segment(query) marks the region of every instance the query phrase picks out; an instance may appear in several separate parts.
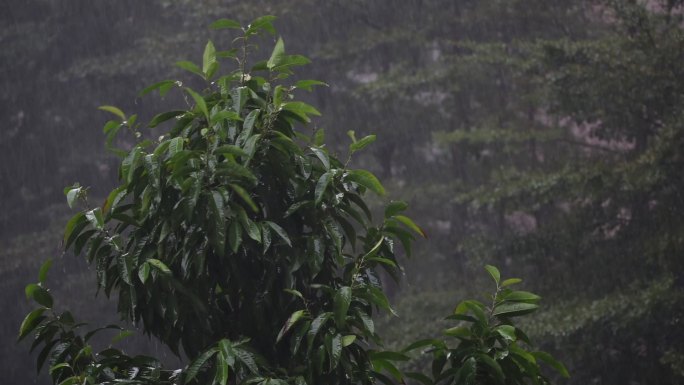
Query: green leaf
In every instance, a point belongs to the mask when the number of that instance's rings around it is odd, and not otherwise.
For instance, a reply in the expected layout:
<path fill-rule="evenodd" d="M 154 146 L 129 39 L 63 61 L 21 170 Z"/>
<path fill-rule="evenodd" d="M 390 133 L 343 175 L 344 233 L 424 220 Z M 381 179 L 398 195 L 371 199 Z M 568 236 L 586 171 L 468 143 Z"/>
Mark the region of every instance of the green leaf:
<path fill-rule="evenodd" d="M 507 279 L 502 282 L 501 285 L 502 288 L 522 282 L 522 279 L 516 278 L 509 278 L 511 279 Z"/>
<path fill-rule="evenodd" d="M 498 384 L 503 384 L 505 379 L 504 373 L 500 365 L 493 359 L 485 354 L 478 354 L 477 357 L 478 360 L 488 366 L 492 369 L 492 373 L 495 379 Z"/>
<path fill-rule="evenodd" d="M 409 361 L 411 358 L 404 354 L 399 352 L 389 351 L 380 351 L 378 352 L 369 352 L 369 358 L 373 361 L 378 360 L 401 361 Z"/>
<path fill-rule="evenodd" d="M 123 330 L 111 339 L 111 344 L 115 344 L 121 341 L 126 338 L 135 334 L 133 331 L 129 330 Z"/>
<path fill-rule="evenodd" d="M 330 161 L 328 155 L 323 149 L 315 147 L 310 147 L 311 150 L 321 162 L 326 170 L 330 170 Z"/>
<path fill-rule="evenodd" d="M 213 29 L 242 29 L 242 27 L 239 22 L 238 22 L 234 20 L 224 18 L 222 19 L 217 20 L 210 24 L 210 28 Z"/>
<path fill-rule="evenodd" d="M 384 188 L 375 175 L 368 171 L 359 169 L 360 170 L 353 170 L 349 171 L 347 175 L 347 179 L 356 183 L 372 191 L 381 196 L 385 195 L 385 190 Z"/>
<path fill-rule="evenodd" d="M 84 212 L 80 212 L 75 215 L 68 221 L 66 226 L 64 235 L 63 240 L 65 244 L 65 249 L 68 249 L 70 245 L 75 239 L 79 232 L 82 230 L 86 223 L 86 218 Z"/>
<path fill-rule="evenodd" d="M 334 315 L 336 324 L 340 328 L 344 326 L 348 310 L 351 302 L 352 296 L 352 291 L 350 287 L 344 286 L 337 290 L 333 300 L 334 306 Z"/>
<path fill-rule="evenodd" d="M 506 301 L 514 302 L 537 303 L 541 298 L 541 297 L 533 293 L 525 291 L 514 291 L 502 296 L 502 299 Z"/>
<path fill-rule="evenodd" d="M 218 348 L 211 348 L 203 353 L 191 363 L 188 367 L 183 373 L 185 377 L 185 383 L 188 383 L 196 377 L 199 372 L 206 364 L 208 360 L 218 352 Z"/>
<path fill-rule="evenodd" d="M 300 80 L 295 83 L 294 87 L 296 88 L 303 89 L 307 91 L 312 91 L 314 85 L 315 86 L 327 86 L 329 85 L 321 81 L 315 80 Z"/>
<path fill-rule="evenodd" d="M 517 337 L 516 336 L 516 328 L 510 325 L 499 325 L 501 326 L 497 326 L 494 330 L 505 339 L 511 342 L 512 342 L 516 341 Z"/>
<path fill-rule="evenodd" d="M 184 144 L 184 139 L 181 137 L 176 137 L 172 139 L 171 139 L 168 150 L 168 153 L 170 157 L 174 156 L 177 153 L 183 150 Z"/>
<path fill-rule="evenodd" d="M 226 227 L 223 202 L 224 203 L 222 194 L 218 191 L 213 191 L 211 195 L 209 204 L 210 218 L 212 222 L 209 227 L 210 242 L 219 256 L 223 256 L 225 253 Z"/>
<path fill-rule="evenodd" d="M 147 124 L 149 128 L 153 128 L 166 121 L 181 115 L 182 115 L 188 112 L 184 110 L 175 110 L 161 113 L 153 117 L 151 121 Z"/>
<path fill-rule="evenodd" d="M 324 326 L 329 319 L 333 316 L 333 312 L 325 312 L 318 315 L 312 322 L 308 334 L 309 341 L 313 341 L 313 339 L 318 333 L 322 326 Z"/>
<path fill-rule="evenodd" d="M 66 195 L 68 206 L 72 209 L 73 209 L 76 201 L 80 195 L 82 190 L 82 187 L 76 187 L 69 189 Z"/>
<path fill-rule="evenodd" d="M 267 16 L 262 16 L 256 19 L 250 23 L 244 34 L 249 35 L 260 33 L 261 31 L 265 31 L 273 35 L 275 34 L 275 29 L 272 24 L 272 21 L 276 19 L 276 17 L 271 15 L 265 15 Z"/>
<path fill-rule="evenodd" d="M 194 100 L 197 106 L 203 114 L 205 117 L 208 122 L 209 120 L 209 115 L 206 103 L 203 97 L 191 89 L 187 87 L 186 86 L 185 90 Z"/>
<path fill-rule="evenodd" d="M 236 253 L 242 241 L 242 233 L 241 228 L 237 220 L 233 220 L 230 224 L 228 230 L 229 244 L 233 252 Z"/>
<path fill-rule="evenodd" d="M 306 314 L 304 310 L 299 310 L 292 313 L 281 329 L 276 339 L 277 344 L 287 332 Z"/>
<path fill-rule="evenodd" d="M 138 271 L 138 276 L 140 280 L 143 284 L 146 283 L 147 280 L 149 276 L 150 270 L 150 265 L 147 263 L 143 263 L 140 267 Z"/>
<path fill-rule="evenodd" d="M 402 201 L 391 201 L 387 206 L 385 209 L 385 218 L 389 218 L 394 216 L 399 213 L 404 211 L 408 208 L 408 204 L 406 202 Z"/>
<path fill-rule="evenodd" d="M 47 309 L 43 308 L 40 308 L 30 312 L 24 319 L 21 324 L 19 332 L 18 341 L 22 340 L 23 338 L 36 328 L 45 317 L 42 317 L 43 312 Z"/>
<path fill-rule="evenodd" d="M 402 353 L 406 353 L 413 350 L 422 348 L 427 347 L 442 348 L 446 348 L 445 342 L 435 339 L 422 339 L 412 343 L 402 350 Z"/>
<path fill-rule="evenodd" d="M 104 222 L 101 210 L 98 206 L 98 208 L 90 210 L 85 213 L 86 218 L 95 229 L 102 230 L 104 227 Z"/>
<path fill-rule="evenodd" d="M 205 75 L 205 79 L 209 80 L 213 75 L 217 69 L 218 65 L 216 58 L 216 50 L 214 44 L 209 40 L 206 45 L 203 55 L 202 71 Z"/>
<path fill-rule="evenodd" d="M 497 285 L 499 284 L 500 280 L 500 274 L 499 270 L 495 267 L 491 265 L 485 265 L 485 268 L 492 278 L 493 278 Z"/>
<path fill-rule="evenodd" d="M 114 106 L 106 105 L 98 107 L 99 110 L 107 111 L 115 115 L 121 119 L 122 121 L 126 121 L 126 117 L 122 110 Z"/>
<path fill-rule="evenodd" d="M 245 189 L 238 185 L 234 184 L 229 184 L 229 185 L 242 200 L 246 203 L 255 214 L 259 211 L 258 207 L 254 201 L 252 199 L 249 194 Z"/>
<path fill-rule="evenodd" d="M 216 367 L 217 365 L 216 372 L 214 382 L 216 384 L 222 385 L 226 385 L 228 381 L 229 372 L 229 368 L 227 363 L 225 359 L 222 358 L 223 354 L 219 354 L 216 358 Z"/>
<path fill-rule="evenodd" d="M 345 347 L 349 346 L 349 345 L 353 344 L 357 337 L 355 336 L 357 335 L 346 335 L 342 337 L 341 342 L 342 346 Z"/>
<path fill-rule="evenodd" d="M 236 112 L 228 110 L 223 110 L 218 112 L 211 117 L 211 124 L 214 124 L 218 122 L 222 121 L 226 119 L 233 121 L 242 121 L 242 118 Z"/>
<path fill-rule="evenodd" d="M 261 242 L 261 234 L 259 228 L 247 215 L 244 209 L 243 210 L 240 206 L 237 211 L 238 211 L 238 218 L 243 228 L 250 238 L 258 242 Z"/>
<path fill-rule="evenodd" d="M 317 182 L 315 189 L 315 203 L 316 205 L 320 204 L 322 200 L 326 190 L 333 176 L 333 173 L 329 171 L 321 175 L 321 176 Z"/>
<path fill-rule="evenodd" d="M 521 302 L 519 303 L 505 303 L 495 307 L 493 314 L 495 316 L 513 317 L 528 314 L 535 311 L 539 306 L 535 304 L 525 303 Z"/>
<path fill-rule="evenodd" d="M 155 90 L 159 90 L 159 95 L 163 98 L 173 86 L 177 84 L 175 80 L 165 80 L 160 82 L 159 82 L 149 86 L 142 90 L 141 92 L 137 95 L 141 97 Z"/>
<path fill-rule="evenodd" d="M 390 305 L 389 301 L 386 296 L 384 292 L 380 289 L 376 287 L 372 286 L 368 286 L 368 293 L 370 297 L 370 301 L 377 306 L 382 309 L 386 310 L 390 312 L 395 316 L 397 315 Z"/>
<path fill-rule="evenodd" d="M 376 135 L 369 135 L 357 141 L 350 144 L 349 149 L 351 153 L 353 153 L 361 150 L 376 140 Z"/>
<path fill-rule="evenodd" d="M 444 330 L 444 334 L 448 336 L 455 337 L 463 339 L 467 339 L 471 337 L 472 335 L 471 331 L 466 327 L 454 327 Z"/>
<path fill-rule="evenodd" d="M 393 218 L 401 223 L 424 238 L 427 238 L 427 236 L 423 229 L 414 223 L 409 217 L 402 215 L 394 215 Z"/>
<path fill-rule="evenodd" d="M 53 304 L 53 298 L 46 289 L 40 287 L 31 291 L 31 297 L 39 304 L 47 308 L 52 308 Z"/>
<path fill-rule="evenodd" d="M 278 38 L 271 55 L 267 63 L 267 67 L 270 71 L 281 63 L 282 59 L 285 54 L 285 50 L 284 43 L 282 38 Z"/>
<path fill-rule="evenodd" d="M 334 370 L 338 366 L 342 351 L 342 338 L 340 334 L 335 334 L 330 340 L 329 346 L 330 366 L 330 370 Z"/>
<path fill-rule="evenodd" d="M 52 260 L 53 259 L 49 258 L 42 264 L 39 270 L 38 279 L 40 283 L 45 283 L 47 276 L 47 274 L 52 265 Z"/>
<path fill-rule="evenodd" d="M 289 247 L 293 247 L 290 239 L 285 230 L 281 227 L 275 223 L 270 221 L 266 221 L 265 223 L 272 229 L 276 232 L 281 239 L 284 240 Z"/>
<path fill-rule="evenodd" d="M 287 111 L 291 112 L 307 123 L 311 121 L 308 115 L 321 116 L 321 114 L 317 109 L 310 105 L 306 103 L 302 102 L 286 102 L 281 105 L 281 109 Z"/>
<path fill-rule="evenodd" d="M 25 288 L 25 295 L 27 299 L 32 299 L 35 291 L 41 289 L 41 286 L 33 283 L 32 284 L 28 284 Z"/>
<path fill-rule="evenodd" d="M 530 353 L 535 357 L 535 358 L 544 362 L 550 366 L 558 372 L 562 376 L 566 378 L 570 377 L 569 373 L 564 365 L 560 362 L 556 360 L 549 354 L 545 352 L 539 351 L 534 351 Z"/>
<path fill-rule="evenodd" d="M 201 69 L 195 64 L 189 61 L 180 61 L 175 63 L 178 67 L 197 75 L 205 79 L 205 75 Z"/>
<path fill-rule="evenodd" d="M 161 261 L 157 259 L 151 258 L 146 261 L 146 263 L 150 264 L 151 266 L 155 268 L 162 273 L 166 275 L 171 275 L 171 271 L 168 266 Z"/>

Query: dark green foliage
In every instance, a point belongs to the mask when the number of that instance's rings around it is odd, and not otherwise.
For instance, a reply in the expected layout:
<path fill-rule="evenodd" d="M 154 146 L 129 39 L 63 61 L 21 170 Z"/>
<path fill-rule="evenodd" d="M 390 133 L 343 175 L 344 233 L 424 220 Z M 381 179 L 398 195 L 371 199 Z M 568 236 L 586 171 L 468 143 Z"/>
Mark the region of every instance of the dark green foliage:
<path fill-rule="evenodd" d="M 248 63 L 254 39 L 264 33 L 274 34 L 271 16 L 264 16 L 244 28 L 226 18 L 213 24 L 213 28 L 241 29 L 237 50 L 217 51 L 211 40 L 205 47 L 201 65 L 179 61 L 178 66 L 205 80 L 202 91 L 182 86 L 178 81 L 163 81 L 145 89 L 143 95 L 157 90 L 163 95 L 175 88 L 185 96 L 188 108 L 157 114 L 146 127 L 166 126 L 170 130 L 156 140 L 141 139 L 130 149 L 115 148 L 115 137 L 122 128 L 140 138 L 145 126 L 113 105 L 99 107 L 116 118 L 106 123 L 107 146 L 122 158 L 119 173 L 120 185 L 111 191 L 101 207 L 90 207 L 86 188 L 76 185 L 65 190 L 69 207 L 84 206 L 65 226 L 64 247 L 84 256 L 95 269 L 99 290 L 118 299 L 118 312 L 123 320 L 142 325 L 142 329 L 189 362 L 182 370 L 164 370 L 156 357 L 132 356 L 112 347 L 95 354 L 89 339 L 106 328 L 121 329 L 112 344 L 132 334 L 114 325 L 79 334 L 80 325 L 69 312 L 55 313 L 51 294 L 45 287 L 46 266 L 40 269 L 39 282 L 26 287 L 26 295 L 42 306 L 29 314 L 21 325 L 19 338 L 35 333 L 33 348 L 40 347 L 38 367 L 47 360 L 54 384 L 113 383 L 144 384 L 182 383 L 329 384 L 371 384 L 376 377 L 385 382 L 384 368 L 400 382 L 404 377 L 390 361 L 406 357 L 402 353 L 372 350 L 380 341 L 372 319 L 377 309 L 393 312 L 382 286 L 381 273 L 397 278 L 400 269 L 394 245 L 400 243 L 408 254 L 415 234 L 426 235 L 404 212 L 407 203 L 389 202 L 379 224 L 374 224 L 364 196 L 368 190 L 382 196 L 386 190 L 370 171 L 348 168 L 350 156 L 376 140 L 373 135 L 357 140 L 352 131 L 347 162 L 341 162 L 325 147 L 320 130 L 307 137 L 300 128 L 320 113 L 311 105 L 294 99 L 298 90 L 325 84 L 313 80 L 291 82 L 292 68 L 309 62 L 302 56 L 286 54 L 283 39 L 278 39 L 268 61 Z M 494 267 L 487 268 L 497 281 L 497 292 L 487 321 L 484 305 L 468 300 L 458 307 L 454 317 L 464 319 L 469 310 L 479 316 L 470 332 L 489 339 L 493 330 L 515 331 L 508 320 L 536 309 L 537 295 L 505 289 Z M 517 364 L 503 356 L 488 356 L 488 345 L 475 348 L 465 341 L 449 364 L 452 370 L 463 368 L 457 383 L 467 384 L 490 375 L 477 368 L 481 362 L 491 366 L 497 379 L 524 377 L 543 380 L 533 359 Z M 527 358 L 510 335 L 498 333 L 512 342 L 496 337 L 488 343 Z M 219 57 L 237 63 L 237 70 L 219 75 Z M 445 352 L 435 351 L 436 366 Z M 437 370 L 435 381 L 449 375 Z"/>

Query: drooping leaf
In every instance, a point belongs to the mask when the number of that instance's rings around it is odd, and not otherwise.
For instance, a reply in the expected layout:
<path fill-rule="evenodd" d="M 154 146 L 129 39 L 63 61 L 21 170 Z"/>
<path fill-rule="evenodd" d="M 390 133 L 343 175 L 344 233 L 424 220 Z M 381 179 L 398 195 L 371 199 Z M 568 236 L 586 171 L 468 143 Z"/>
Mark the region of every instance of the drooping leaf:
<path fill-rule="evenodd" d="M 122 121 L 126 121 L 126 116 L 122 110 L 114 106 L 106 105 L 98 107 L 98 109 L 109 112 L 115 115 L 121 119 Z"/>
<path fill-rule="evenodd" d="M 337 290 L 333 300 L 334 306 L 334 311 L 335 321 L 339 328 L 344 326 L 348 310 L 351 302 L 352 296 L 352 291 L 350 287 L 344 286 Z"/>
<path fill-rule="evenodd" d="M 535 358 L 544 362 L 550 366 L 558 372 L 562 376 L 566 378 L 570 377 L 569 373 L 565 366 L 560 362 L 555 359 L 549 354 L 545 352 L 539 351 L 534 351 L 530 353 L 535 357 Z"/>
<path fill-rule="evenodd" d="M 347 175 L 347 179 L 356 183 L 372 191 L 381 196 L 385 195 L 385 190 L 384 188 L 375 175 L 368 171 L 359 169 L 360 170 L 353 170 L 349 171 Z"/>
<path fill-rule="evenodd" d="M 333 172 L 327 172 L 322 174 L 317 183 L 315 188 L 314 201 L 316 205 L 320 204 L 327 189 L 331 181 L 333 176 Z"/>

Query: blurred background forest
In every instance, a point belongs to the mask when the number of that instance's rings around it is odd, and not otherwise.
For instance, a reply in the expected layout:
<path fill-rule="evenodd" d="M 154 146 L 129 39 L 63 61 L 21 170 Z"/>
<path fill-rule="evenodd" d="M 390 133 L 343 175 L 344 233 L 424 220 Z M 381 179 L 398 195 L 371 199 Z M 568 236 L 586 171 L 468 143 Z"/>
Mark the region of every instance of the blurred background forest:
<path fill-rule="evenodd" d="M 460 299 L 479 295 L 491 285 L 482 265 L 497 264 L 505 275 L 525 278 L 527 288 L 543 295 L 542 310 L 525 324 L 535 341 L 565 363 L 573 376 L 565 384 L 684 384 L 684 58 L 683 1 L 483 0 L 282 0 L 278 1 L 180 0 L 2 0 L 0 6 L 0 304 L 5 314 L 0 321 L 0 371 L 7 384 L 35 383 L 35 365 L 26 344 L 14 344 L 20 321 L 31 305 L 23 299 L 23 285 L 33 281 L 43 259 L 55 258 L 50 284 L 60 302 L 96 325 L 114 321 L 114 303 L 94 298 L 95 282 L 83 259 L 60 253 L 61 227 L 70 214 L 61 189 L 77 181 L 90 188 L 92 197 L 101 197 L 115 185 L 118 160 L 104 149 L 103 125 L 110 116 L 96 107 L 111 103 L 148 121 L 156 111 L 181 104 L 179 96 L 137 98 L 138 90 L 169 77 L 192 81 L 173 63 L 182 60 L 198 61 L 208 37 L 222 50 L 231 44 L 226 35 L 208 29 L 209 22 L 224 17 L 244 21 L 272 13 L 289 52 L 309 56 L 314 63 L 298 71 L 298 78 L 323 80 L 331 86 L 313 91 L 309 101 L 324 113 L 314 124 L 324 129 L 333 149 L 343 155 L 349 129 L 359 136 L 376 133 L 379 140 L 353 162 L 378 174 L 394 198 L 411 202 L 410 215 L 425 228 L 431 239 L 417 243 L 401 286 L 392 291 L 399 317 L 381 320 L 387 346 L 398 347 L 415 338 L 439 335 L 442 319 Z M 125 343 L 124 348 L 166 355 L 159 346 L 142 338 Z"/>

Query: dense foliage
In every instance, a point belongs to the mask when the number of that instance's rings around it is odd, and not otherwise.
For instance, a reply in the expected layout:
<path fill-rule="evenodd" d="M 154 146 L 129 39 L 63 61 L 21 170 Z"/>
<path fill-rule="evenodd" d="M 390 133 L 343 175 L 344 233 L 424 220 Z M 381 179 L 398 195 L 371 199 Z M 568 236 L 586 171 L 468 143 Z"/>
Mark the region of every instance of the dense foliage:
<path fill-rule="evenodd" d="M 306 75 L 332 84 L 296 96 L 321 110 L 312 127 L 326 127 L 326 150 L 346 161 L 348 129 L 360 138 L 376 132 L 379 140 L 353 157 L 353 167 L 367 169 L 381 177 L 392 198 L 411 202 L 411 215 L 430 235 L 430 241 L 416 244 L 414 258 L 405 262 L 405 286 L 384 286 L 400 318 L 376 316 L 375 327 L 383 331 L 385 345 L 399 351 L 414 340 L 434 337 L 433 331 L 454 326 L 440 317 L 451 312 L 454 298 L 470 298 L 490 283 L 480 274 L 483 263 L 494 263 L 514 276 L 525 276 L 531 290 L 553 300 L 521 324 L 531 337 L 567 364 L 573 377 L 558 382 L 572 384 L 681 383 L 684 378 L 683 344 L 684 296 L 681 274 L 681 187 L 682 2 L 678 0 L 454 0 L 361 1 L 255 0 L 248 2 L 135 0 L 8 0 L 0 3 L 0 61 L 0 114 L 4 121 L 0 136 L 0 259 L 0 306 L 14 310 L 1 320 L 0 338 L 11 340 L 30 304 L 15 299 L 44 256 L 61 254 L 57 233 L 68 216 L 60 188 L 77 180 L 89 187 L 90 201 L 100 203 L 117 181 L 119 165 L 102 147 L 100 129 L 108 112 L 93 113 L 97 106 L 111 103 L 139 114 L 138 121 L 148 121 L 167 104 L 181 105 L 192 96 L 175 88 L 161 101 L 154 97 L 135 98 L 135 92 L 160 79 L 178 78 L 183 70 L 169 63 L 202 55 L 202 39 L 226 46 L 225 34 L 203 28 L 211 21 L 229 14 L 246 21 L 266 12 L 279 15 L 277 26 L 288 38 L 288 49 L 316 59 Z M 90 323 L 104 325 L 113 321 L 105 301 L 81 301 L 96 283 L 80 258 L 57 258 L 46 283 L 59 302 Z M 0 345 L 0 370 L 18 383 L 32 381 L 32 362 L 23 350 L 10 343 Z M 155 342 L 132 336 L 119 343 L 126 351 L 160 353 L 166 367 L 185 366 Z M 399 365 L 403 370 L 429 372 L 430 357 Z M 377 219 L 383 217 L 378 198 L 371 194 L 364 196 Z M 182 84 L 202 92 L 205 80 L 191 74 Z M 138 139 L 124 132 L 117 143 L 128 150 Z M 168 132 L 165 124 L 141 133 L 152 139 Z"/>
<path fill-rule="evenodd" d="M 255 40 L 262 33 L 275 34 L 271 16 L 263 16 L 243 28 L 234 20 L 222 19 L 212 24 L 213 28 L 241 31 L 232 50 L 218 51 L 210 40 L 205 46 L 201 66 L 185 60 L 176 65 L 203 79 L 205 88 L 198 92 L 176 80 L 162 81 L 141 91 L 141 96 L 156 91 L 163 96 L 176 87 L 187 95 L 187 108 L 157 114 L 144 126 L 115 106 L 99 107 L 116 117 L 104 125 L 108 148 L 122 157 L 119 173 L 120 186 L 111 191 L 101 207 L 91 208 L 86 188 L 75 185 L 64 190 L 70 207 L 85 206 L 65 224 L 64 248 L 83 255 L 95 269 L 97 284 L 107 297 L 115 293 L 120 317 L 137 325 L 190 362 L 180 370 L 165 370 L 157 357 L 133 356 L 111 346 L 96 353 L 90 339 L 106 327 L 79 334 L 82 324 L 68 311 L 57 313 L 45 280 L 50 262 L 40 269 L 39 282 L 26 287 L 26 296 L 41 306 L 27 315 L 20 328 L 20 339 L 35 333 L 32 349 L 39 347 L 38 368 L 47 360 L 54 384 L 207 384 L 248 383 L 268 385 L 287 384 L 348 384 L 404 381 L 404 376 L 392 362 L 408 359 L 403 353 L 375 350 L 382 343 L 373 323 L 374 308 L 393 312 L 382 286 L 383 275 L 396 278 L 399 272 L 395 243 L 409 253 L 414 234 L 425 236 L 423 230 L 402 213 L 408 205 L 398 200 L 385 205 L 382 222 L 376 226 L 363 196 L 367 190 L 383 196 L 386 190 L 369 170 L 349 168 L 352 155 L 375 141 L 373 134 L 357 140 L 353 130 L 346 160 L 341 161 L 327 151 L 322 129 L 306 135 L 301 127 L 320 113 L 311 105 L 294 99 L 296 91 L 326 84 L 315 80 L 290 81 L 293 67 L 310 63 L 304 56 L 286 54 L 283 39 L 278 39 L 268 60 L 249 63 Z M 526 351 L 532 344 L 510 319 L 537 310 L 538 295 L 509 289 L 518 279 L 501 280 L 497 268 L 486 267 L 498 286 L 489 307 L 475 300 L 461 303 L 451 318 L 473 325 L 450 328 L 445 333 L 461 341 L 451 348 L 439 340 L 417 341 L 405 351 L 431 345 L 434 358 L 432 377 L 412 372 L 405 375 L 426 384 L 523 383 L 547 383 L 536 359 L 546 362 L 567 376 L 565 368 L 546 353 Z M 117 148 L 117 135 L 122 129 L 141 139 L 141 130 L 167 124 L 171 129 L 156 140 L 142 139 L 130 149 Z M 220 60 L 237 63 L 237 70 L 219 76 Z M 132 332 L 123 330 L 111 343 L 119 341 Z"/>

